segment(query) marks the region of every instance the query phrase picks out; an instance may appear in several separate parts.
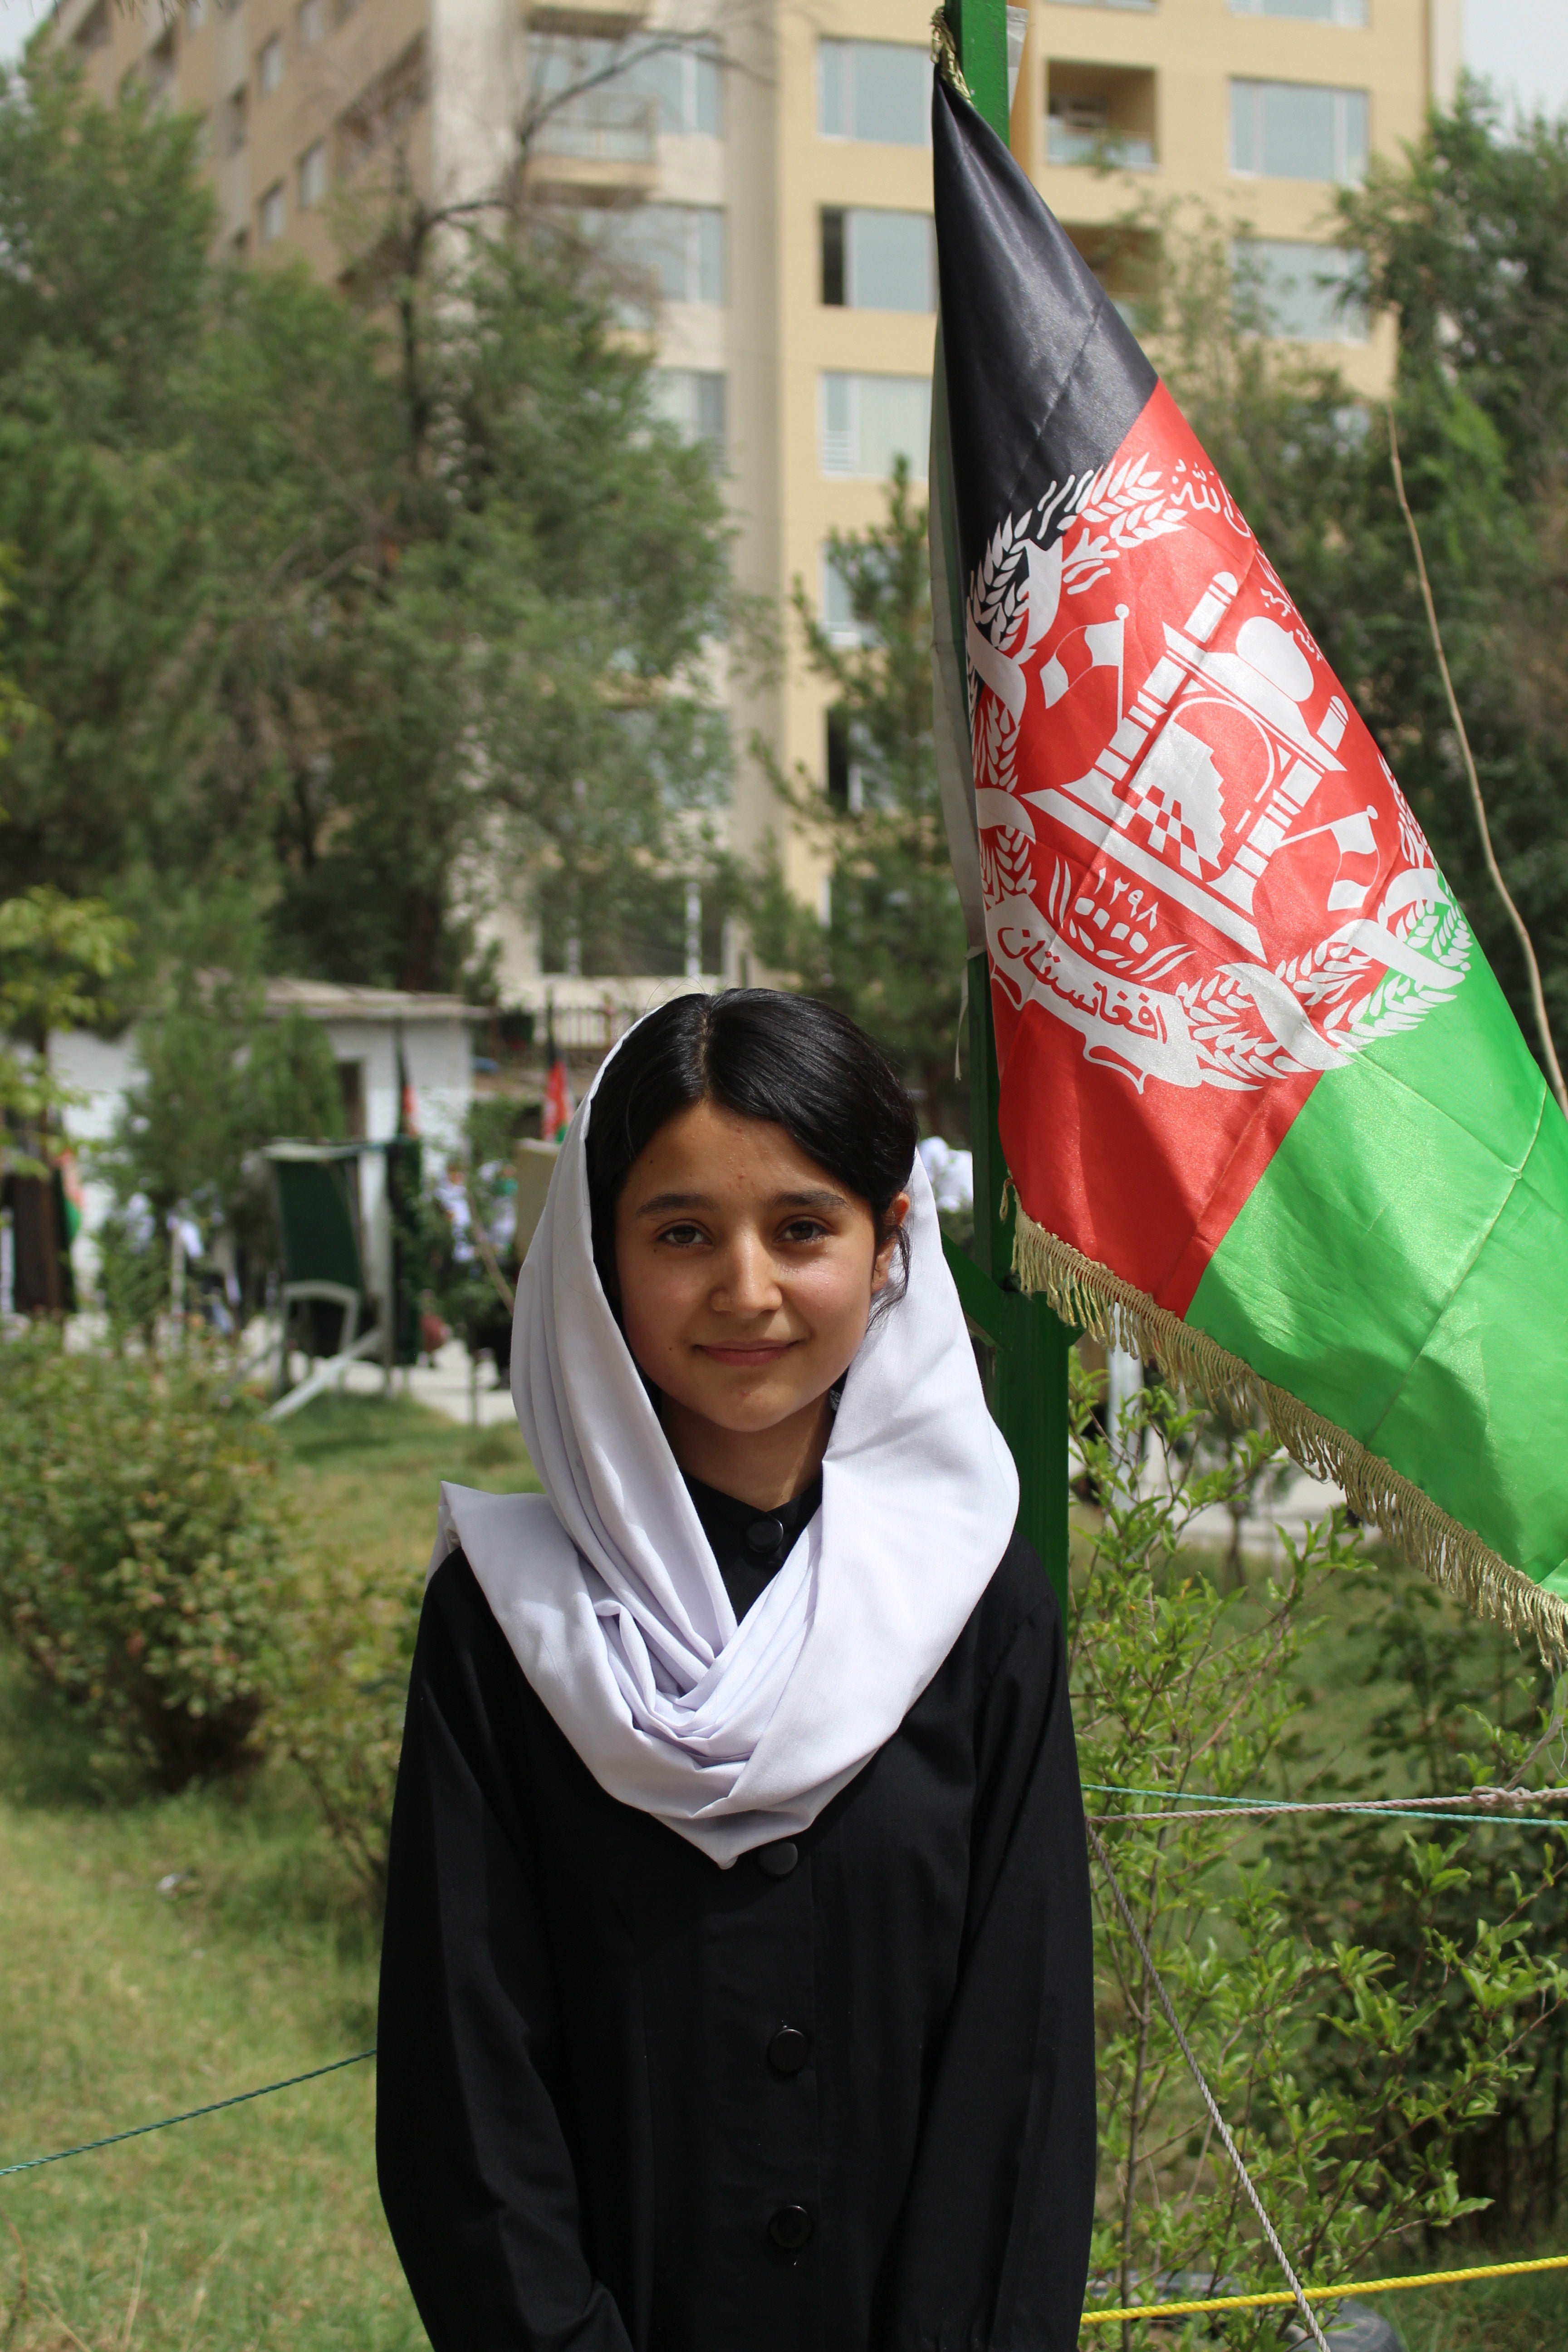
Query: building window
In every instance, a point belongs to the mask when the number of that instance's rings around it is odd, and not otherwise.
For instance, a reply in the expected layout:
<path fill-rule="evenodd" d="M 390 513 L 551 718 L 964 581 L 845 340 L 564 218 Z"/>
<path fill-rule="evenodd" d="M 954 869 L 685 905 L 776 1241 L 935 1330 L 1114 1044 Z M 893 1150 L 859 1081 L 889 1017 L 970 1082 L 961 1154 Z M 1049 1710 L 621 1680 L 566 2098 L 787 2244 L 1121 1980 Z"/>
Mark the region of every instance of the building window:
<path fill-rule="evenodd" d="M 635 92 L 653 100 L 658 106 L 658 131 L 665 136 L 722 135 L 722 63 L 719 53 L 708 47 L 683 46 L 645 53 L 628 67 L 625 80 Z"/>
<path fill-rule="evenodd" d="M 652 161 L 657 137 L 722 134 L 722 63 L 720 52 L 707 46 L 641 50 L 603 36 L 548 32 L 532 36 L 530 44 L 531 100 L 535 107 L 549 107 L 535 136 L 542 152 L 635 162 Z"/>
<path fill-rule="evenodd" d="M 283 235 L 285 224 L 285 194 L 283 184 L 279 181 L 262 197 L 258 209 L 258 223 L 260 240 L 264 245 L 275 242 Z"/>
<path fill-rule="evenodd" d="M 298 199 L 300 209 L 308 209 L 319 204 L 326 194 L 328 184 L 328 161 L 326 141 L 317 141 L 300 157 L 298 167 Z"/>
<path fill-rule="evenodd" d="M 868 646 L 876 642 L 876 631 L 856 615 L 850 584 L 830 550 L 823 550 L 820 618 L 823 630 L 836 646 L 846 649 Z"/>
<path fill-rule="evenodd" d="M 1102 165 L 1129 170 L 1150 170 L 1156 165 L 1155 116 L 1157 79 L 1151 69 L 1113 68 L 1052 60 L 1047 67 L 1047 154 L 1051 164 Z"/>
<path fill-rule="evenodd" d="M 548 33 L 530 37 L 530 106 L 542 110 L 533 141 L 539 153 L 617 163 L 647 163 L 654 162 L 661 111 L 658 97 L 637 87 L 628 62 L 625 70 L 615 70 L 626 45 L 604 37 Z"/>
<path fill-rule="evenodd" d="M 232 157 L 245 148 L 247 131 L 247 88 L 242 84 L 223 100 L 218 110 L 218 151 L 221 158 Z"/>
<path fill-rule="evenodd" d="M 1360 28 L 1368 23 L 1367 0 L 1230 0 L 1231 13 L 1323 23 Z"/>
<path fill-rule="evenodd" d="M 821 299 L 826 306 L 927 313 L 935 309 L 935 254 L 932 221 L 924 214 L 884 210 L 825 208 L 821 215 Z"/>
<path fill-rule="evenodd" d="M 614 265 L 644 283 L 652 300 L 716 306 L 724 303 L 725 259 L 724 215 L 719 207 L 648 205 L 626 212 L 612 210 L 583 216 L 584 231 Z"/>
<path fill-rule="evenodd" d="M 1356 344 L 1365 343 L 1369 332 L 1364 308 L 1346 293 L 1358 272 L 1361 257 L 1352 251 L 1299 240 L 1246 239 L 1237 240 L 1233 251 L 1240 307 L 1259 316 L 1268 332 L 1281 339 Z"/>
<path fill-rule="evenodd" d="M 258 54 L 258 68 L 259 95 L 268 96 L 278 88 L 283 77 L 284 62 L 283 42 L 280 36 L 274 35 L 263 46 Z"/>
<path fill-rule="evenodd" d="M 302 0 L 297 14 L 298 39 L 301 49 L 310 49 L 320 42 L 325 31 L 325 12 L 324 0 Z"/>
<path fill-rule="evenodd" d="M 1366 91 L 1303 84 L 1236 80 L 1232 82 L 1232 169 L 1239 173 L 1352 184 L 1364 176 L 1368 147 L 1368 100 Z"/>
<path fill-rule="evenodd" d="M 825 715 L 826 795 L 832 806 L 849 815 L 861 815 L 866 806 L 865 770 L 856 754 L 859 747 L 847 712 L 840 707 L 830 708 Z M 822 919 L 825 925 L 831 920 L 831 898 L 826 900 Z M 856 635 L 846 642 L 858 643 L 862 640 Z"/>
<path fill-rule="evenodd" d="M 657 369 L 651 381 L 655 413 L 674 426 L 687 443 L 704 445 L 716 456 L 721 456 L 726 443 L 726 378 L 722 373 L 676 369 Z"/>
<path fill-rule="evenodd" d="M 927 48 L 903 44 L 823 39 L 819 44 L 819 129 L 823 136 L 889 143 L 928 144 L 930 137 L 931 69 Z"/>
<path fill-rule="evenodd" d="M 825 373 L 821 380 L 822 468 L 826 475 L 885 479 L 891 476 L 896 457 L 907 457 L 913 478 L 925 479 L 929 456 L 931 378 Z"/>

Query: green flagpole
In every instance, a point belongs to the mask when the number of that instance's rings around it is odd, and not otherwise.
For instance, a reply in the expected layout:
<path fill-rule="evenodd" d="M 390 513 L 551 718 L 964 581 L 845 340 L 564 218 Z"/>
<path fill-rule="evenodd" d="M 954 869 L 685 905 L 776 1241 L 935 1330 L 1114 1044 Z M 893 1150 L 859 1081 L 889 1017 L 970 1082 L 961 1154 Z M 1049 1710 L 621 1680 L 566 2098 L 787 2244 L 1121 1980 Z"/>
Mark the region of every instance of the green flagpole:
<path fill-rule="evenodd" d="M 967 1317 L 994 1345 L 992 1408 L 1016 1462 L 1020 1482 L 1020 1527 L 1045 1563 L 1066 1617 L 1068 1604 L 1068 1355 L 1072 1335 L 1043 1301 L 1019 1293 L 1013 1276 L 1013 1200 L 998 1129 L 999 1076 L 987 956 L 982 948 L 968 957 L 968 1057 L 974 1176 L 974 1237 L 973 1256 L 948 1245 L 948 1255 Z M 977 110 L 1005 142 L 1009 138 L 1006 0 L 948 0 L 945 12 L 960 66 Z M 933 478 L 930 491 L 933 506 L 942 487 Z"/>

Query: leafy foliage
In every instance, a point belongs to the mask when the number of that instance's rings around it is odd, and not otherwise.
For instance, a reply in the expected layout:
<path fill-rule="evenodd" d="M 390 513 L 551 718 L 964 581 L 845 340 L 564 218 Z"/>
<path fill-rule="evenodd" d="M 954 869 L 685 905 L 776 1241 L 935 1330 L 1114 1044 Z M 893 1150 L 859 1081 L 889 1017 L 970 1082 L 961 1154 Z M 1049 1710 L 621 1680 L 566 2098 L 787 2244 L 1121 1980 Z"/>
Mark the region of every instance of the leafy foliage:
<path fill-rule="evenodd" d="M 153 1291 L 161 1305 L 166 1261 L 163 1236 L 171 1212 L 195 1216 L 209 1242 L 221 1230 L 233 1244 L 240 1283 L 254 1299 L 277 1254 L 270 1189 L 261 1150 L 277 1137 L 331 1139 L 343 1133 L 343 1106 L 330 1040 L 322 1025 L 297 1009 L 270 1016 L 243 908 L 217 904 L 201 929 L 185 934 L 185 957 L 170 971 L 140 1024 L 137 1040 L 141 1074 L 126 1097 L 109 1145 L 94 1154 L 97 1170 L 112 1183 L 122 1215 L 107 1234 L 105 1303 L 117 1323 L 145 1327 Z M 229 969 L 216 961 L 220 938 L 229 949 Z"/>
<path fill-rule="evenodd" d="M 34 1670 L 170 1788 L 241 1766 L 252 1753 L 267 1680 L 265 1656 L 284 1583 L 289 1527 L 278 1484 L 276 1443 L 249 1403 L 226 1397 L 216 1368 L 197 1349 L 169 1360 L 69 1352 L 46 1329 L 12 1341 L 0 1352 L 0 1402 L 7 1434 L 0 1468 L 0 1608 L 13 1640 Z"/>
<path fill-rule="evenodd" d="M 1266 1470 L 1274 1448 L 1262 1433 L 1232 1433 L 1227 1452 L 1211 1470 L 1197 1418 L 1150 1390 L 1122 1421 L 1119 1446 L 1152 1444 L 1156 1470 L 1132 1486 L 1125 1459 L 1091 1433 L 1094 1384 L 1079 1375 L 1075 1415 L 1100 1517 L 1074 1601 L 1074 1689 L 1084 1780 L 1149 1792 L 1089 1801 L 1119 1817 L 1100 1832 L 1141 1928 L 1259 2190 L 1304 2275 L 1322 2285 L 1358 2274 L 1390 2239 L 1450 2227 L 1486 2203 L 1458 2175 L 1455 2148 L 1522 2095 L 1538 2063 L 1540 2026 L 1568 2000 L 1568 1971 L 1542 1931 L 1557 1916 L 1561 1848 L 1507 1883 L 1507 1902 L 1478 1906 L 1447 1839 L 1395 1838 L 1383 1906 L 1328 1905 L 1321 1897 L 1339 1857 L 1342 1826 L 1321 1832 L 1322 1868 L 1304 1881 L 1285 1849 L 1240 1821 L 1171 1819 L 1182 1790 L 1234 1799 L 1285 1787 L 1328 1762 L 1310 1748 L 1305 1695 L 1295 1671 L 1309 1604 L 1326 1578 L 1343 1580 L 1356 1558 L 1339 1515 L 1294 1545 L 1260 1593 L 1222 1595 L 1191 1550 L 1194 1520 Z M 1136 2302 L 1138 2284 L 1174 2271 L 1271 2288 L 1278 2283 L 1122 1921 L 1101 1883 L 1097 1891 L 1102 2186 L 1092 2265 L 1103 2295 Z M 1227 2320 L 1227 2339 L 1247 2347 L 1277 2341 L 1276 2322 L 1262 2313 Z M 1124 2346 L 1147 2335 L 1128 2322 Z"/>
<path fill-rule="evenodd" d="M 708 460 L 655 418 L 647 356 L 615 331 L 612 300 L 571 246 L 531 226 L 489 240 L 470 226 L 426 244 L 393 289 L 363 273 L 363 308 L 298 270 L 215 268 L 192 120 L 162 115 L 133 93 L 104 110 L 58 50 L 40 48 L 0 85 L 0 542 L 14 549 L 14 597 L 0 613 L 0 664 L 31 709 L 0 770 L 16 880 L 104 894 L 140 918 L 152 965 L 189 905 L 232 886 L 269 908 L 268 962 L 341 980 L 428 988 L 483 983 L 475 926 L 497 894 L 517 912 L 570 905 L 584 935 L 626 928 L 656 877 L 713 866 L 709 814 L 727 787 L 728 745 L 707 683 L 706 646 L 732 612 L 721 498 Z"/>
<path fill-rule="evenodd" d="M 1474 1836 L 1444 1829 L 1429 1841 L 1364 1817 L 1296 1826 L 1269 1842 L 1294 1926 L 1315 1942 L 1368 1940 L 1389 1958 L 1384 1991 L 1423 2005 L 1423 2062 L 1438 2080 L 1458 2080 L 1466 2066 L 1471 2002 L 1504 1999 L 1511 1974 L 1532 2026 L 1513 2075 L 1497 2098 L 1451 2126 L 1446 2149 L 1462 2197 L 1485 2205 L 1476 2226 L 1490 2242 L 1512 2244 L 1554 2226 L 1560 2216 L 1565 2132 L 1563 2084 L 1568 2053 L 1568 2011 L 1528 1982 L 1531 1952 L 1560 1953 L 1568 1940 L 1568 1874 L 1562 1843 L 1500 1821 Z M 1476 1787 L 1536 1788 L 1561 1780 L 1563 1717 L 1548 1675 L 1494 1627 L 1451 1604 L 1420 1578 L 1380 1570 L 1347 1596 L 1341 1636 L 1362 1660 L 1357 1683 L 1372 1696 L 1365 1744 L 1373 1787 L 1426 1797 L 1461 1794 Z M 1346 2095 L 1361 2078 L 1332 2000 L 1318 2024 L 1313 2072 Z M 1489 1984 L 1476 1983 L 1465 1954 L 1478 1919 L 1485 1923 L 1500 1964 Z M 1316 1779 L 1313 1794 L 1326 1795 L 1346 1785 L 1333 1763 Z"/>
<path fill-rule="evenodd" d="M 329 1834 L 347 1864 L 362 1894 L 377 1909 L 384 1899 L 391 1812 L 424 1586 L 418 1576 L 405 1575 L 395 1582 L 358 1560 L 317 1559 L 302 1567 L 279 1637 L 268 1728 L 308 1780 Z"/>
<path fill-rule="evenodd" d="M 42 1148 L 47 1131 L 70 1097 L 55 1076 L 46 1052 L 51 1031 L 95 1025 L 113 1011 L 113 982 L 129 961 L 130 926 L 98 901 L 69 901 L 51 887 L 42 887 L 0 902 L 0 1169 L 37 1174 L 45 1164 L 32 1150 L 16 1148 L 17 1134 Z"/>
<path fill-rule="evenodd" d="M 794 896 L 779 844 L 771 844 L 756 877 L 750 911 L 753 941 L 764 963 L 809 992 L 838 1004 L 870 1031 L 924 1096 L 926 1124 L 941 1133 L 967 1132 L 967 1100 L 952 1075 L 967 941 L 948 859 L 934 756 L 926 509 L 912 495 L 907 461 L 898 459 L 884 522 L 865 533 L 833 536 L 829 557 L 843 580 L 860 642 L 848 646 L 828 633 L 798 583 L 795 601 L 811 669 L 835 690 L 833 717 L 853 787 L 840 803 L 826 796 L 803 769 L 793 780 L 773 770 L 775 785 L 806 840 L 828 869 L 826 921 Z"/>

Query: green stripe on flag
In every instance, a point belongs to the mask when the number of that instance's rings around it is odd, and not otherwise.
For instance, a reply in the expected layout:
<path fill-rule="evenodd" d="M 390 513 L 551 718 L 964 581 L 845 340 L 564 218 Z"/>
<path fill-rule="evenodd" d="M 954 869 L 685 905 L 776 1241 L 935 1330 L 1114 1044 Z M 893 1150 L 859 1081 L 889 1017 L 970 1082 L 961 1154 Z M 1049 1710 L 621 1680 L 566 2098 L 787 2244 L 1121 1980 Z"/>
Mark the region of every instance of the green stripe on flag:
<path fill-rule="evenodd" d="M 1185 1320 L 1403 1473 L 1443 1510 L 1545 1590 L 1568 1598 L 1568 1504 L 1563 1491 L 1563 1370 L 1568 1336 L 1568 1130 L 1479 950 L 1458 993 L 1411 1030 L 1382 1040 L 1319 1081 L 1204 1274 Z"/>

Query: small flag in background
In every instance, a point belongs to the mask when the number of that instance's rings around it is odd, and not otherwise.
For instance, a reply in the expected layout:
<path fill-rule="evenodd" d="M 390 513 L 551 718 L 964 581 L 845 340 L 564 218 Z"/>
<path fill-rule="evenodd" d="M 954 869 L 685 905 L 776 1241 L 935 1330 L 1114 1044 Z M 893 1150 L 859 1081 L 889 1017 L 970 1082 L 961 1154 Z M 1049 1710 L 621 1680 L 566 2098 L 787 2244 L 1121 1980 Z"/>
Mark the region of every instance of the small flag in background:
<path fill-rule="evenodd" d="M 553 1037 L 552 1006 L 547 1009 L 546 1073 L 542 1121 L 542 1139 L 548 1142 L 561 1142 L 573 1116 L 574 1107 L 570 1077 L 563 1054 L 557 1047 Z"/>
<path fill-rule="evenodd" d="M 1000 1134 L 1019 1199 L 1016 1267 L 1063 1315 L 1242 1408 L 1260 1402 L 1286 1444 L 1436 1578 L 1568 1655 L 1568 1130 L 1399 787 L 1217 474 L 1117 311 L 1008 152 L 971 107 L 939 79 L 932 110 L 942 353 L 933 414 L 932 552 L 943 801 L 973 941 L 988 949 L 1001 1078 Z"/>
<path fill-rule="evenodd" d="M 398 1110 L 395 1134 L 402 1138 L 417 1138 L 419 1134 L 415 1091 L 408 1075 L 400 1042 L 396 1051 L 396 1068 L 398 1089 Z"/>

